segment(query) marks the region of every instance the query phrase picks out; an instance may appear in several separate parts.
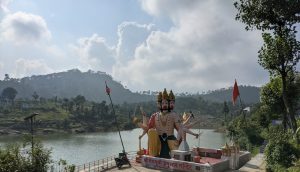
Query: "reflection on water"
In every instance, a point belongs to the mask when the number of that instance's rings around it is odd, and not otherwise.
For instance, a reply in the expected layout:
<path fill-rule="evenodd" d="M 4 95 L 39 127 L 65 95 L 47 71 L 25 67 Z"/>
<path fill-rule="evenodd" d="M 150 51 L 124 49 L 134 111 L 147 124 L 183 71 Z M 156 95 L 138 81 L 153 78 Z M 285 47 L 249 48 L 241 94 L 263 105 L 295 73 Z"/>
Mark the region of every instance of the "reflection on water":
<path fill-rule="evenodd" d="M 57 161 L 60 159 L 65 159 L 68 163 L 77 165 L 96 160 L 107 157 L 112 155 L 117 154 L 122 151 L 122 146 L 119 137 L 118 132 L 103 132 L 99 133 L 79 134 L 73 135 L 69 134 L 49 135 L 39 137 L 47 148 L 52 148 L 52 160 Z M 226 139 L 225 135 L 222 133 L 217 133 L 212 130 L 205 129 L 201 129 L 202 135 L 200 136 L 200 140 L 194 138 L 194 136 L 188 135 L 187 140 L 190 148 L 194 146 L 198 146 L 200 141 L 200 146 L 204 147 L 213 148 L 220 148 L 224 143 Z M 142 129 L 135 129 L 130 131 L 122 131 L 121 133 L 126 151 L 134 151 L 138 150 L 138 136 L 142 133 Z M 22 142 L 22 136 L 0 136 L 0 146 L 4 146 L 5 144 L 10 143 Z M 142 140 L 142 147 L 147 148 L 147 136 L 144 136 Z M 195 134 L 199 132 L 199 130 L 194 130 Z"/>

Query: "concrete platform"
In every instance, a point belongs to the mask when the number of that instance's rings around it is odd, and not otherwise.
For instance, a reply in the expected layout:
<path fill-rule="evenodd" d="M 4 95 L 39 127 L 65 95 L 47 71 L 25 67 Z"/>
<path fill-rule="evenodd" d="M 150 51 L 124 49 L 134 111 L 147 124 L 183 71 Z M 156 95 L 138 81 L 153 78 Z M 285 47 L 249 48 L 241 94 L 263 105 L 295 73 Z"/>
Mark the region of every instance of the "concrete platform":
<path fill-rule="evenodd" d="M 251 160 L 238 170 L 234 170 L 228 171 L 226 172 L 263 172 L 267 171 L 265 169 L 266 163 L 264 159 L 264 156 L 261 152 L 259 155 L 258 153 L 255 157 L 251 158 Z M 162 172 L 166 172 L 166 169 L 165 171 L 146 168 L 142 166 L 140 165 L 142 164 L 137 163 L 134 161 L 132 161 L 132 167 L 124 166 L 122 169 L 114 168 L 106 171 L 113 171 L 132 172 L 156 172 L 160 171 Z"/>
<path fill-rule="evenodd" d="M 238 170 L 241 172 L 262 172 L 267 170 L 265 170 L 266 164 L 266 163 L 264 159 L 264 155 L 261 153 L 258 154 L 254 157 L 247 163 L 241 168 Z"/>
<path fill-rule="evenodd" d="M 242 167 L 238 170 L 234 170 L 228 171 L 226 172 L 265 172 L 266 170 L 266 163 L 264 159 L 264 155 L 261 153 L 257 154 L 254 158 L 253 156 L 249 162 L 248 162 Z"/>

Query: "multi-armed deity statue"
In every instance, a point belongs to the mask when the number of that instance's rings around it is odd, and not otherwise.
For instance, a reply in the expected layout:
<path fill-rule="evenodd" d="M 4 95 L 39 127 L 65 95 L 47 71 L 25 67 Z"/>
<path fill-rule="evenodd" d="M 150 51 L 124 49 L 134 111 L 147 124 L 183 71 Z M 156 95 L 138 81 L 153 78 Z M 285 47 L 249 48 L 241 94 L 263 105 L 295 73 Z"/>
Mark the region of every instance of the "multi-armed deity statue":
<path fill-rule="evenodd" d="M 163 92 L 164 93 L 159 93 L 157 101 L 157 105 L 160 111 L 155 113 L 151 115 L 149 122 L 148 129 L 149 127 L 148 136 L 148 142 L 149 154 L 153 152 L 153 156 L 157 156 L 155 154 L 159 154 L 159 157 L 166 158 L 170 158 L 170 150 L 173 150 L 178 148 L 178 143 L 176 138 L 174 135 L 174 129 L 179 129 L 180 125 L 179 126 L 180 121 L 179 117 L 173 112 L 172 111 L 174 108 L 175 101 L 175 97 L 172 91 L 168 94 L 165 88 Z M 156 134 L 157 136 L 158 134 L 158 140 L 157 138 Z"/>
<path fill-rule="evenodd" d="M 186 133 L 188 133 L 198 137 L 199 135 L 192 132 L 188 129 L 195 123 L 190 123 L 191 116 L 185 115 L 183 116 L 183 120 L 179 118 L 179 116 L 173 111 L 175 104 L 175 97 L 172 91 L 168 94 L 165 88 L 162 94 L 161 91 L 157 98 L 157 106 L 160 111 L 153 113 L 148 121 L 145 113 L 141 109 L 143 116 L 143 123 L 135 121 L 144 131 L 143 134 L 139 138 L 141 139 L 148 132 L 148 151 L 149 155 L 154 156 L 158 156 L 162 158 L 170 158 L 170 150 L 177 150 L 180 142 L 181 142 L 180 146 L 180 150 L 189 149 L 186 140 Z M 178 140 L 174 135 L 174 129 L 178 130 Z"/>

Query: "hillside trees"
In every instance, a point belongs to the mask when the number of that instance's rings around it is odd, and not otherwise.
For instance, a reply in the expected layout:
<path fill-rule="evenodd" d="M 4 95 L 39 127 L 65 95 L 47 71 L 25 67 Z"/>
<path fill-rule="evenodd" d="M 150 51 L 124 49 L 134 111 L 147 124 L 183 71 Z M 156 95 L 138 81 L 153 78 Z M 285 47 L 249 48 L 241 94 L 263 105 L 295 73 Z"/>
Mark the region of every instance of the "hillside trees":
<path fill-rule="evenodd" d="M 84 96 L 80 95 L 79 95 L 75 97 L 73 101 L 74 101 L 76 108 L 77 111 L 83 112 L 84 102 L 85 104 L 86 100 Z"/>

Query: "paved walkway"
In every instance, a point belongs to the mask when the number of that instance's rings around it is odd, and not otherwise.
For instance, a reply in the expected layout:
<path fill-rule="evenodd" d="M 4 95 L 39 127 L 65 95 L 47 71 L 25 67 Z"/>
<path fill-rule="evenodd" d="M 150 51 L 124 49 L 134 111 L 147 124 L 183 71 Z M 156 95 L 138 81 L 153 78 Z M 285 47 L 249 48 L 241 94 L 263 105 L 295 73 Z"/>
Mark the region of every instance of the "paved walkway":
<path fill-rule="evenodd" d="M 258 154 L 254 157 L 242 167 L 238 170 L 235 170 L 235 172 L 265 172 L 266 162 L 265 162 L 263 153 L 260 153 Z"/>

